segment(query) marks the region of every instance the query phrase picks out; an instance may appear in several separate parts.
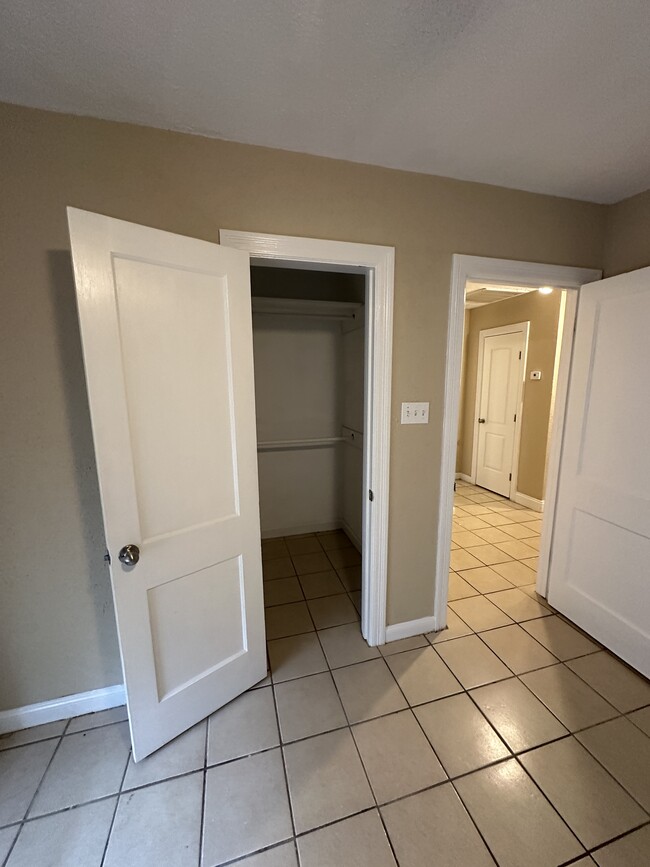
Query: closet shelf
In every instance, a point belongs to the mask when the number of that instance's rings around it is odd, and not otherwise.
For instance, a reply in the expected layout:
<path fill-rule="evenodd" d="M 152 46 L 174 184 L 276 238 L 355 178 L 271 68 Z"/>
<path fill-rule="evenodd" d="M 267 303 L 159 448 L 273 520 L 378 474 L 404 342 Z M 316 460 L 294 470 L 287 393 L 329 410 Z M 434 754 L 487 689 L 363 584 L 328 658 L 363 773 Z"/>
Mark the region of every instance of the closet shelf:
<path fill-rule="evenodd" d="M 356 321 L 364 322 L 363 304 L 352 302 L 315 301 L 300 299 L 289 299 L 258 297 L 253 296 L 252 301 L 252 310 L 253 314 L 294 316 Z"/>
<path fill-rule="evenodd" d="M 301 439 L 291 440 L 258 442 L 257 447 L 257 452 L 276 451 L 285 451 L 307 449 L 325 448 L 344 442 L 344 437 L 328 437 L 324 438 Z"/>

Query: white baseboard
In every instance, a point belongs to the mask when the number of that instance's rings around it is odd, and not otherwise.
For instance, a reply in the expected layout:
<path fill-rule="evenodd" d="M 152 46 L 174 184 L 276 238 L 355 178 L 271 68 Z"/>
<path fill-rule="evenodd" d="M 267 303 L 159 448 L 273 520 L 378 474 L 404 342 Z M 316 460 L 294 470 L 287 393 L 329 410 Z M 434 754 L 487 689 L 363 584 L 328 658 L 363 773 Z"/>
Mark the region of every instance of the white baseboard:
<path fill-rule="evenodd" d="M 17 708 L 0 711 L 0 734 L 5 734 L 10 732 L 89 713 L 108 709 L 126 704 L 124 684 L 118 684 L 113 686 L 106 687 L 90 691 L 66 696 Z"/>
<path fill-rule="evenodd" d="M 471 484 L 473 483 L 472 477 L 470 475 L 463 473 L 456 473 L 456 478 L 468 483 Z"/>
<path fill-rule="evenodd" d="M 543 512 L 544 508 L 544 500 L 537 499 L 519 492 L 515 492 L 513 499 L 514 502 L 531 510 L 539 512 Z"/>
<path fill-rule="evenodd" d="M 342 528 L 342 520 L 336 520 L 328 522 L 300 525 L 271 529 L 262 530 L 261 535 L 262 539 L 271 539 L 285 536 L 298 535 L 320 532 L 325 532 Z"/>
<path fill-rule="evenodd" d="M 435 628 L 435 618 L 431 616 L 420 618 L 395 624 L 387 625 L 386 630 L 386 643 L 433 631 Z"/>
<path fill-rule="evenodd" d="M 346 534 L 352 542 L 355 548 L 362 554 L 362 541 L 360 537 L 356 534 L 345 520 L 342 520 L 341 523 L 342 528 Z"/>

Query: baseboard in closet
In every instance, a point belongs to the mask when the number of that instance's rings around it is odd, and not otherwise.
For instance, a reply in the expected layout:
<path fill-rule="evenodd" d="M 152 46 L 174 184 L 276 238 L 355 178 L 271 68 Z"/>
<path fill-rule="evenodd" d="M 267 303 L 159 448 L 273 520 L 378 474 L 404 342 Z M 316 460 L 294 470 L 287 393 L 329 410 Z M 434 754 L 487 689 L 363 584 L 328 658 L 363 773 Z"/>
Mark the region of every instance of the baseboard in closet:
<path fill-rule="evenodd" d="M 69 695 L 46 701 L 11 709 L 0 711 L 0 734 L 3 734 L 81 715 L 105 710 L 125 704 L 125 690 L 123 683 L 86 692 Z"/>
<path fill-rule="evenodd" d="M 278 538 L 286 536 L 310 534 L 310 533 L 325 532 L 340 529 L 342 525 L 342 521 L 338 520 L 337 521 L 327 522 L 319 524 L 308 524 L 289 527 L 262 530 L 261 535 L 262 539 L 269 539 Z"/>

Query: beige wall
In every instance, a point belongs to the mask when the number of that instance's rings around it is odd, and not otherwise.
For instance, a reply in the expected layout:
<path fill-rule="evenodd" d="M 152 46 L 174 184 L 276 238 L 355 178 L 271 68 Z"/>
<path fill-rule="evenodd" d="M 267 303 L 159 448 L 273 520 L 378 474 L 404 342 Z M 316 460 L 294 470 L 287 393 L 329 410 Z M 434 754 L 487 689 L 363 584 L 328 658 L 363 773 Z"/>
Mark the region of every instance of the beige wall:
<path fill-rule="evenodd" d="M 550 296 L 532 292 L 520 297 L 469 310 L 469 326 L 466 334 L 467 344 L 465 374 L 461 473 L 471 475 L 473 442 L 476 427 L 475 419 L 479 334 L 481 330 L 528 321 L 530 325 L 526 374 L 524 384 L 520 450 L 517 482 L 518 492 L 539 499 L 543 499 L 546 457 L 561 294 L 557 289 Z M 542 380 L 531 381 L 528 374 L 533 370 L 542 370 Z"/>
<path fill-rule="evenodd" d="M 617 203 L 608 209 L 606 239 L 604 255 L 604 273 L 606 277 L 644 267 L 650 266 L 650 190 Z"/>
<path fill-rule="evenodd" d="M 103 559 L 104 543 L 71 274 L 65 207 L 70 205 L 215 242 L 220 226 L 396 246 L 388 610 L 390 623 L 432 614 L 441 430 L 451 255 L 458 253 L 601 268 L 606 214 L 603 206 L 207 139 L 201 137 L 0 105 L 0 163 L 2 167 L 0 373 L 5 404 L 0 449 L 2 488 L 2 603 L 0 607 L 1 708 L 12 707 L 121 681 L 108 575 Z M 399 426 L 399 407 L 403 399 L 431 402 L 429 426 Z"/>

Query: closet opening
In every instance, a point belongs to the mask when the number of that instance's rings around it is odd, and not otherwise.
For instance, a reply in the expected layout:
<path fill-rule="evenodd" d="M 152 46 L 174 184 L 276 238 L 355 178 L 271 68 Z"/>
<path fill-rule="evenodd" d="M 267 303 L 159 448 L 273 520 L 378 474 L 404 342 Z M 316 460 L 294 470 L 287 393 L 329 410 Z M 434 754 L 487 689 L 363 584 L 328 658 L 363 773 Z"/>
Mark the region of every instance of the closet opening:
<path fill-rule="evenodd" d="M 364 511 L 367 494 L 364 478 L 366 440 L 367 382 L 366 359 L 368 270 L 359 267 L 348 271 L 291 267 L 260 260 L 251 264 L 251 288 L 260 510 L 267 640 L 272 641 L 316 630 L 344 627 L 358 630 L 362 614 L 362 559 L 364 552 Z"/>

